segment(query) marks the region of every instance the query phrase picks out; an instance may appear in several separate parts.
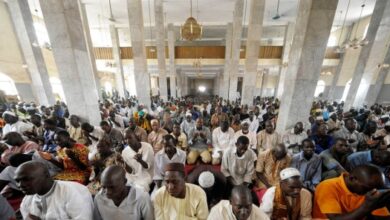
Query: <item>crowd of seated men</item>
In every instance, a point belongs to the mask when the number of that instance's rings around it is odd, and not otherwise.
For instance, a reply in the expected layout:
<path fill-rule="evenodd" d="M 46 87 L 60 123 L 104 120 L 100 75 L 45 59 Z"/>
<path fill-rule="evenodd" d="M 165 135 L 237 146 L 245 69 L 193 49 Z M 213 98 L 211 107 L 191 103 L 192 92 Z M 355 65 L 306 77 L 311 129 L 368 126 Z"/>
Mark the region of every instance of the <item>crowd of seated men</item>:
<path fill-rule="evenodd" d="M 82 220 L 97 219 L 138 219 L 179 220 L 194 219 L 225 220 L 286 219 L 290 220 L 307 219 L 390 219 L 390 106 L 375 105 L 358 109 L 343 109 L 343 103 L 320 101 L 314 102 L 306 121 L 299 121 L 285 132 L 277 132 L 276 127 L 280 103 L 274 98 L 256 98 L 253 106 L 241 105 L 215 97 L 186 97 L 164 101 L 154 97 L 150 108 L 137 101 L 136 97 L 107 99 L 100 103 L 101 123 L 91 124 L 68 110 L 66 104 L 58 102 L 53 106 L 38 106 L 33 103 L 7 103 L 0 107 L 0 127 L 1 131 L 0 154 L 0 219 L 78 219 Z"/>

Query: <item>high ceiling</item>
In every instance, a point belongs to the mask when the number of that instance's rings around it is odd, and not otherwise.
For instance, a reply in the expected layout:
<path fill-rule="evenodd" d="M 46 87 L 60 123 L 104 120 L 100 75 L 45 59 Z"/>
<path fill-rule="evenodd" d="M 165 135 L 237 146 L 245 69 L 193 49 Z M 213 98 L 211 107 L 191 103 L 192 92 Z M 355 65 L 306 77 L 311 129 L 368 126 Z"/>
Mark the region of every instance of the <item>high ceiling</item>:
<path fill-rule="evenodd" d="M 193 16 L 197 18 L 202 25 L 224 25 L 232 20 L 235 0 L 192 0 L 193 10 Z M 299 0 L 280 0 L 280 4 L 279 14 L 282 16 L 277 20 L 272 19 L 276 13 L 278 0 L 266 0 L 266 5 L 264 23 L 266 26 L 273 25 L 283 25 L 290 21 L 295 21 L 297 12 L 297 8 Z M 359 18 L 362 3 L 366 5 L 362 14 L 363 17 L 372 13 L 376 0 L 339 0 L 335 24 L 340 25 L 342 24 L 349 1 L 350 5 L 347 17 L 347 22 L 350 23 Z M 164 0 L 165 22 L 177 25 L 181 25 L 190 14 L 190 0 Z M 91 28 L 104 26 L 109 24 L 107 19 L 110 15 L 109 8 L 109 0 L 82 0 L 86 5 Z M 123 26 L 128 26 L 128 21 L 126 2 L 125 0 L 111 0 L 112 9 L 114 17 L 117 21 L 116 24 L 118 27 Z M 154 0 L 142 0 L 145 26 L 154 25 Z M 246 6 L 246 10 L 244 10 L 245 22 L 247 24 L 249 20 L 249 12 L 251 0 L 244 0 Z M 343 11 L 342 15 L 339 11 Z"/>
<path fill-rule="evenodd" d="M 197 18 L 202 25 L 224 25 L 232 20 L 235 0 L 192 0 L 193 10 L 193 16 Z M 299 0 L 280 0 L 279 14 L 281 15 L 280 19 L 274 21 L 272 18 L 276 13 L 278 0 L 266 0 L 266 5 L 264 21 L 264 26 L 275 25 L 284 25 L 289 21 L 294 21 L 296 18 L 298 4 Z M 350 3 L 347 19 L 347 25 L 358 19 L 361 11 L 361 6 L 364 2 L 365 7 L 361 16 L 364 17 L 372 13 L 376 0 L 339 0 L 336 18 L 335 19 L 335 25 L 342 25 L 349 1 Z M 109 24 L 108 18 L 110 17 L 109 0 L 82 0 L 82 3 L 86 4 L 90 26 L 92 28 L 104 27 Z M 165 17 L 166 23 L 173 23 L 180 26 L 190 14 L 190 0 L 163 0 L 164 4 Z M 112 9 L 113 15 L 116 20 L 116 27 L 128 27 L 127 0 L 111 0 Z M 154 25 L 154 0 L 142 0 L 145 26 Z M 35 15 L 42 16 L 40 11 L 39 0 L 28 0 L 31 6 L 31 10 Z M 244 11 L 245 21 L 247 25 L 249 18 L 249 9 L 252 0 L 244 0 L 246 7 Z"/>
<path fill-rule="evenodd" d="M 226 33 L 226 24 L 232 22 L 235 0 L 192 0 L 193 10 L 193 15 L 203 26 L 204 30 L 202 41 L 216 45 L 224 45 L 224 40 Z M 296 21 L 297 9 L 299 0 L 280 0 L 279 7 L 279 12 L 280 18 L 276 20 L 273 19 L 277 11 L 278 0 L 266 0 L 266 7 L 264 17 L 264 26 L 261 40 L 267 44 L 278 45 L 282 45 L 285 32 L 286 23 Z M 110 9 L 109 0 L 80 0 L 85 4 L 91 32 L 92 43 L 96 47 L 111 47 L 111 40 L 108 25 L 113 23 L 109 21 L 110 15 Z M 360 17 L 364 17 L 372 14 L 376 0 L 339 0 L 339 2 L 333 25 L 334 30 L 342 25 L 346 16 L 346 25 L 349 25 L 357 21 Z M 190 0 L 163 0 L 164 4 L 164 14 L 165 24 L 172 23 L 175 25 L 175 32 L 179 35 L 179 28 L 190 15 Z M 113 24 L 117 27 L 121 46 L 131 46 L 130 35 L 128 28 L 128 23 L 127 0 L 111 0 L 112 12 L 115 21 Z M 154 27 L 154 0 L 142 0 L 145 31 L 145 41 L 147 45 L 150 44 L 150 40 L 155 40 L 154 31 L 152 27 Z M 250 13 L 250 7 L 252 0 L 244 0 L 244 30 L 241 38 L 245 41 Z M 28 0 L 33 14 L 39 17 L 43 17 L 39 6 L 39 0 Z M 205 72 L 210 71 L 210 74 L 214 76 L 218 71 L 208 66 L 208 70 L 204 69 Z M 361 14 L 361 4 L 366 4 Z M 224 67 L 221 65 L 216 67 L 217 69 Z M 189 75 L 192 70 L 188 70 Z M 348 7 L 347 16 L 345 15 Z"/>

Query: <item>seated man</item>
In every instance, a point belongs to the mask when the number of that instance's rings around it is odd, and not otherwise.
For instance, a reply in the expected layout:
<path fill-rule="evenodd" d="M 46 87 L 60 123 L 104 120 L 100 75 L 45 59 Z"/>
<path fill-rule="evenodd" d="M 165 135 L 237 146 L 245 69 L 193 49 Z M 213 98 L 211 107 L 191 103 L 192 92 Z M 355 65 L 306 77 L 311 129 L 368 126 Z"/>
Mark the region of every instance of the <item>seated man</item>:
<path fill-rule="evenodd" d="M 104 169 L 112 165 L 118 165 L 123 167 L 127 170 L 133 171 L 128 168 L 123 159 L 120 153 L 113 151 L 111 140 L 108 136 L 104 136 L 98 143 L 97 148 L 97 152 L 89 162 L 92 171 L 90 176 L 88 185 L 87 186 L 90 191 L 92 195 L 96 195 L 101 187 L 100 177 Z"/>
<path fill-rule="evenodd" d="M 180 163 L 184 165 L 186 160 L 186 153 L 183 151 L 177 148 L 175 144 L 176 140 L 170 135 L 165 135 L 163 139 L 162 144 L 163 149 L 160 150 L 155 156 L 154 161 L 155 159 L 154 170 L 154 175 L 153 179 L 159 189 L 162 185 L 162 182 L 164 178 L 165 172 L 165 166 L 170 163 Z"/>
<path fill-rule="evenodd" d="M 217 205 L 212 208 L 208 217 L 208 220 L 268 220 L 269 218 L 259 207 L 255 206 L 252 202 L 252 195 L 250 189 L 242 185 L 234 187 L 231 193 L 230 201 L 226 200 L 220 201 Z"/>
<path fill-rule="evenodd" d="M 225 176 L 212 165 L 197 165 L 188 175 L 186 179 L 186 183 L 191 183 L 200 186 L 206 192 L 207 200 L 208 205 L 209 209 L 218 203 L 221 199 L 227 199 L 228 193 L 226 189 L 227 182 Z"/>
<path fill-rule="evenodd" d="M 269 188 L 278 184 L 280 180 L 280 171 L 290 166 L 291 158 L 287 153 L 286 147 L 282 144 L 278 144 L 275 148 L 264 151 L 259 153 L 257 162 L 256 167 L 256 173 L 258 180 L 258 188 L 262 189 Z"/>
<path fill-rule="evenodd" d="M 43 143 L 43 151 L 51 153 L 56 153 L 56 149 L 57 145 L 55 143 L 54 137 L 56 133 L 62 130 L 61 128 L 57 127 L 57 122 L 53 119 L 46 119 L 45 121 L 44 119 L 44 124 Z"/>
<path fill-rule="evenodd" d="M 97 145 L 100 140 L 105 136 L 105 132 L 98 126 L 93 126 L 86 122 L 81 125 L 81 127 L 83 132 L 83 136 L 85 137 L 86 146 L 88 146 L 89 152 L 88 158 L 91 159 L 92 159 L 97 152 Z"/>
<path fill-rule="evenodd" d="M 186 151 L 188 150 L 188 146 L 187 135 L 183 132 L 182 132 L 180 128 L 180 124 L 176 122 L 173 125 L 173 132 L 171 134 L 177 141 L 177 142 L 176 146 L 180 149 L 184 151 Z"/>
<path fill-rule="evenodd" d="M 345 125 L 341 127 L 341 129 L 335 132 L 334 131 L 333 137 L 336 138 L 342 138 L 346 139 L 352 150 L 356 152 L 359 147 L 363 144 L 363 139 L 361 135 L 356 129 L 356 123 L 354 119 L 353 118 L 349 118 L 345 120 Z"/>
<path fill-rule="evenodd" d="M 134 118 L 131 115 L 131 118 L 129 120 L 129 126 L 124 132 L 125 135 L 127 130 L 131 130 L 135 133 L 139 140 L 141 140 L 143 142 L 147 142 L 147 138 L 148 136 L 146 130 L 137 125 L 137 124 Z"/>
<path fill-rule="evenodd" d="M 123 150 L 121 149 L 124 138 L 122 132 L 118 129 L 113 127 L 106 121 L 101 121 L 100 124 L 101 129 L 103 130 L 105 134 L 109 136 L 113 145 L 113 147 L 117 149 L 118 150 Z"/>
<path fill-rule="evenodd" d="M 32 125 L 19 120 L 18 116 L 13 112 L 9 111 L 5 111 L 2 115 L 2 117 L 6 123 L 2 129 L 2 134 L 4 137 L 7 133 L 12 132 L 17 132 L 21 134 L 32 129 Z"/>
<path fill-rule="evenodd" d="M 25 141 L 22 136 L 22 135 L 16 132 L 9 132 L 3 139 L 7 145 L 11 147 L 7 149 L 1 154 L 1 162 L 6 165 L 9 165 L 9 157 L 15 154 L 19 153 L 28 154 L 33 151 L 39 149 L 39 148 L 38 144 L 32 141 Z"/>
<path fill-rule="evenodd" d="M 249 148 L 253 150 L 256 150 L 257 146 L 257 141 L 256 132 L 253 132 L 249 130 L 249 122 L 247 121 L 243 121 L 240 126 L 241 126 L 241 130 L 238 130 L 235 134 L 235 140 L 236 140 L 241 136 L 246 136 L 249 140 Z"/>
<path fill-rule="evenodd" d="M 377 167 L 370 165 L 357 166 L 351 173 L 344 173 L 339 177 L 326 180 L 322 182 L 317 186 L 314 198 L 313 213 L 313 218 L 318 219 L 328 219 L 332 220 L 345 219 L 351 219 L 355 220 L 366 219 L 389 219 L 390 215 L 389 211 L 390 205 L 390 190 L 381 190 L 384 186 L 383 174 Z"/>
<path fill-rule="evenodd" d="M 259 153 L 265 150 L 271 149 L 277 146 L 277 144 L 281 143 L 282 141 L 280 136 L 275 130 L 273 122 L 269 120 L 265 122 L 265 129 L 260 131 L 257 135 L 257 152 L 259 152 Z"/>
<path fill-rule="evenodd" d="M 195 122 L 192 118 L 192 116 L 191 112 L 186 112 L 185 115 L 185 120 L 182 121 L 180 125 L 181 131 L 185 133 L 188 136 L 190 132 L 194 127 L 195 129 Z"/>
<path fill-rule="evenodd" d="M 390 152 L 382 150 L 374 149 L 375 150 L 371 150 L 358 152 L 353 153 L 347 157 L 346 168 L 346 169 L 350 171 L 354 169 L 356 167 L 360 165 L 368 164 L 372 164 L 378 167 L 385 175 L 385 185 L 390 188 L 390 183 L 389 176 L 386 175 L 386 171 L 389 170 L 390 166 Z"/>
<path fill-rule="evenodd" d="M 132 130 L 126 130 L 126 134 L 125 138 L 127 145 L 122 152 L 122 156 L 124 161 L 131 170 L 126 173 L 126 177 L 129 183 L 141 188 L 148 192 L 149 190 L 149 186 L 152 182 L 153 171 L 154 167 L 154 154 L 152 146 L 148 143 L 144 142 L 140 142 L 140 140 Z"/>
<path fill-rule="evenodd" d="M 311 136 L 310 138 L 315 142 L 315 147 L 316 145 L 315 151 L 318 155 L 319 154 L 325 150 L 329 149 L 334 143 L 334 141 L 333 137 L 327 134 L 328 130 L 326 124 L 320 124 L 317 129 L 317 130 L 316 134 Z"/>
<path fill-rule="evenodd" d="M 342 174 L 341 173 L 346 171 L 345 167 L 346 163 L 346 160 L 348 156 L 352 151 L 348 144 L 346 140 L 342 138 L 337 138 L 334 145 L 331 148 L 324 151 L 319 155 L 322 159 L 323 166 L 322 173 L 322 180 L 337 177 Z"/>
<path fill-rule="evenodd" d="M 316 184 L 317 186 L 321 180 L 322 168 L 322 160 L 320 156 L 314 153 L 315 146 L 311 139 L 306 139 L 302 141 L 303 147 L 303 151 L 300 153 L 294 155 L 292 159 L 291 166 L 299 170 L 301 174 L 301 180 L 303 183 L 303 187 L 313 192 L 315 191 Z"/>
<path fill-rule="evenodd" d="M 233 129 L 229 127 L 229 122 L 227 121 L 222 121 L 219 127 L 215 128 L 212 133 L 212 137 L 213 153 L 212 158 L 213 156 L 212 163 L 213 165 L 217 165 L 221 163 L 222 157 L 222 156 L 226 151 L 228 149 L 233 146 L 235 142 L 234 133 Z"/>
<path fill-rule="evenodd" d="M 286 168 L 280 172 L 280 183 L 268 189 L 267 190 L 262 199 L 262 202 L 260 208 L 263 211 L 272 219 L 311 220 L 312 204 L 312 196 L 310 192 L 302 187 L 302 182 L 300 179 L 300 173 L 298 169 L 292 168 Z"/>
<path fill-rule="evenodd" d="M 190 150 L 190 151 L 187 157 L 187 163 L 190 165 L 195 164 L 198 159 L 199 155 L 200 156 L 203 163 L 207 164 L 211 162 L 211 156 L 209 151 L 208 148 L 211 143 L 211 134 L 209 128 L 203 126 L 203 119 L 199 117 L 196 121 L 196 127 L 190 130 L 188 137 L 188 142 Z"/>
<path fill-rule="evenodd" d="M 301 122 L 297 122 L 293 128 L 289 130 L 287 130 L 283 136 L 282 140 L 285 145 L 287 148 L 290 155 L 292 155 L 300 152 L 300 150 L 302 146 L 302 141 L 307 138 L 307 135 L 305 131 L 304 133 L 303 123 Z"/>
<path fill-rule="evenodd" d="M 248 185 L 252 183 L 252 177 L 254 173 L 254 165 L 256 156 L 252 150 L 248 150 L 249 140 L 246 136 L 242 136 L 237 139 L 236 146 L 228 149 L 223 156 L 222 160 L 221 171 L 225 176 L 227 178 L 227 182 L 230 190 L 234 186 L 243 184 Z"/>
<path fill-rule="evenodd" d="M 156 119 L 152 119 L 151 122 L 152 131 L 148 136 L 148 143 L 153 146 L 154 152 L 155 154 L 162 149 L 162 145 L 161 143 L 163 139 L 163 135 L 164 136 L 169 133 L 164 129 L 160 127 L 160 122 Z"/>
<path fill-rule="evenodd" d="M 63 170 L 55 175 L 54 179 L 58 180 L 71 181 L 75 181 L 85 185 L 87 181 L 90 174 L 90 170 L 88 165 L 88 148 L 81 144 L 77 143 L 72 139 L 67 131 L 63 130 L 58 132 L 55 136 L 55 142 L 58 144 L 57 155 L 56 157 L 46 152 L 39 152 L 41 157 L 46 160 L 50 162 Z"/>
<path fill-rule="evenodd" d="M 125 170 L 119 166 L 110 166 L 104 170 L 101 177 L 102 189 L 94 198 L 94 220 L 109 220 L 113 219 L 118 220 L 125 220 L 129 219 L 136 220 L 154 220 L 153 206 L 148 194 L 142 190 L 141 190 L 136 187 L 132 187 L 126 184 Z"/>
<path fill-rule="evenodd" d="M 49 172 L 45 165 L 43 163 L 31 161 L 33 162 L 27 162 L 18 167 L 15 173 L 15 181 L 17 182 L 18 186 L 27 196 L 25 196 L 21 205 L 21 212 L 24 219 L 62 219 L 93 220 L 93 201 L 91 195 L 86 187 L 78 183 L 66 181 L 55 181 L 50 177 Z"/>
<path fill-rule="evenodd" d="M 165 186 L 161 187 L 156 193 L 154 201 L 155 215 L 155 219 L 161 220 L 184 219 L 193 219 L 206 220 L 209 213 L 207 205 L 206 193 L 198 186 L 189 183 L 185 183 L 185 178 L 184 165 L 180 163 L 170 163 L 165 168 Z"/>
<path fill-rule="evenodd" d="M 71 138 L 75 140 L 78 143 L 82 144 L 86 144 L 86 140 L 82 131 L 81 125 L 80 122 L 80 118 L 76 115 L 71 115 L 70 118 L 70 125 L 68 129 L 67 130 L 69 133 Z"/>

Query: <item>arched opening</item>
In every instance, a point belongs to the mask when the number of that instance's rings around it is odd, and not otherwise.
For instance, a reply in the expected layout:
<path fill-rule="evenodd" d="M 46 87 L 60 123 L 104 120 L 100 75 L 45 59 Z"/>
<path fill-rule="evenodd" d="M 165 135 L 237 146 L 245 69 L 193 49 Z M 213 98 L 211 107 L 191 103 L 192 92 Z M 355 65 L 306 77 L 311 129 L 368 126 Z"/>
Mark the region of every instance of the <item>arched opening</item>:
<path fill-rule="evenodd" d="M 107 81 L 107 82 L 104 83 L 104 89 L 106 93 L 110 98 L 112 94 L 112 92 L 113 90 L 112 85 L 111 83 Z"/>
<path fill-rule="evenodd" d="M 324 92 L 325 88 L 326 84 L 325 86 L 325 81 L 321 80 L 319 80 L 316 87 L 314 95 L 314 97 L 318 97 L 320 94 Z"/>
<path fill-rule="evenodd" d="M 352 79 L 350 79 L 347 83 L 346 85 L 342 96 L 341 101 L 345 101 L 347 97 L 351 84 Z"/>
<path fill-rule="evenodd" d="M 18 93 L 13 80 L 5 74 L 0 72 L 0 90 L 2 90 L 6 95 L 11 96 L 17 96 L 18 94 Z"/>
<path fill-rule="evenodd" d="M 60 79 L 56 77 L 50 77 L 49 81 L 50 81 L 52 87 L 52 91 L 56 99 L 56 100 L 60 100 L 66 102 L 66 101 L 62 85 Z"/>

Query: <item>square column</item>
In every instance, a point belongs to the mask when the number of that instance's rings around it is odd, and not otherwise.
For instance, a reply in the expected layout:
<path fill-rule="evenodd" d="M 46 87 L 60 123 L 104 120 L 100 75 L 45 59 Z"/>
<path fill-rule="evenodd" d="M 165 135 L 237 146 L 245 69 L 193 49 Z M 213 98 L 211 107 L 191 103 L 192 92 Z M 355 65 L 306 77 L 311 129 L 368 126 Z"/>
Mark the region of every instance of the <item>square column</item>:
<path fill-rule="evenodd" d="M 320 76 L 321 69 L 334 17 L 338 2 L 338 0 L 301 0 L 299 3 L 298 13 L 295 28 L 294 36 L 289 59 L 289 63 L 286 78 L 287 85 L 285 84 L 276 128 L 278 132 L 282 132 L 291 127 L 297 122 L 305 122 L 309 116 L 312 102 L 314 99 L 314 94 L 317 83 Z"/>
<path fill-rule="evenodd" d="M 244 0 L 236 0 L 234 13 L 233 16 L 233 25 L 232 42 L 231 51 L 229 73 L 230 78 L 229 87 L 229 94 L 228 99 L 231 101 L 235 101 L 238 97 L 236 96 L 237 90 L 238 75 L 239 67 L 240 53 L 242 33 L 243 10 L 244 8 Z"/>
<path fill-rule="evenodd" d="M 129 24 L 133 56 L 134 68 L 134 78 L 136 87 L 136 91 L 138 99 L 140 103 L 146 105 L 148 109 L 151 107 L 150 92 L 150 77 L 147 66 L 147 62 L 146 55 L 144 37 L 144 26 L 143 15 L 142 4 L 141 0 L 128 0 L 127 3 L 128 8 Z"/>
<path fill-rule="evenodd" d="M 24 59 L 28 67 L 28 72 L 30 76 L 31 80 L 33 93 L 40 105 L 52 105 L 55 103 L 55 99 L 52 90 L 47 69 L 42 53 L 41 48 L 37 46 L 32 46 L 38 42 L 35 31 L 28 1 L 13 0 L 9 0 L 7 3 L 8 7 L 13 23 L 16 34 L 18 38 L 20 47 L 23 53 Z"/>
<path fill-rule="evenodd" d="M 155 0 L 154 2 L 155 14 L 155 24 L 156 42 L 157 56 L 158 62 L 159 80 L 159 84 L 160 98 L 166 101 L 168 96 L 167 87 L 166 67 L 165 44 L 165 30 L 164 19 L 163 0 Z M 172 85 L 172 81 L 171 79 L 171 83 Z"/>
<path fill-rule="evenodd" d="M 226 100 L 228 99 L 229 91 L 229 84 L 230 72 L 229 72 L 231 60 L 230 58 L 231 56 L 232 36 L 233 32 L 233 27 L 232 23 L 228 23 L 226 28 L 225 47 L 225 60 L 224 71 L 222 75 L 221 73 L 221 83 L 219 87 L 219 93 L 222 98 Z"/>
<path fill-rule="evenodd" d="M 174 98 L 178 97 L 177 96 L 177 92 L 176 79 L 178 79 L 176 75 L 175 56 L 175 35 L 174 28 L 173 24 L 168 24 L 168 42 L 169 60 L 170 80 L 170 86 L 171 96 Z"/>
<path fill-rule="evenodd" d="M 116 84 L 116 89 L 120 97 L 125 97 L 126 91 L 124 76 L 123 66 L 121 58 L 120 49 L 120 43 L 118 34 L 118 30 L 116 29 L 114 24 L 110 24 L 109 26 L 112 44 L 112 48 L 113 56 L 116 66 L 115 80 Z"/>
<path fill-rule="evenodd" d="M 53 55 L 56 63 L 70 114 L 75 114 L 88 121 L 94 125 L 98 125 L 101 119 L 99 109 L 95 83 L 90 83 L 95 81 L 88 51 L 81 18 L 79 1 L 69 0 L 40 0 L 41 8 L 52 46 Z"/>
<path fill-rule="evenodd" d="M 261 0 L 252 0 L 250 8 L 250 18 L 248 26 L 248 30 L 246 50 L 245 69 L 245 74 L 243 80 L 243 86 L 241 104 L 246 105 L 252 105 L 254 98 L 256 95 L 255 91 L 257 74 L 258 62 L 258 58 L 261 38 L 263 22 L 265 3 L 265 1 Z"/>
<path fill-rule="evenodd" d="M 283 50 L 282 59 L 282 64 L 279 73 L 279 79 L 278 84 L 276 90 L 276 98 L 280 99 L 283 94 L 284 85 L 285 85 L 286 74 L 288 67 L 289 55 L 294 34 L 295 25 L 293 22 L 289 22 L 287 25 L 284 38 Z"/>

